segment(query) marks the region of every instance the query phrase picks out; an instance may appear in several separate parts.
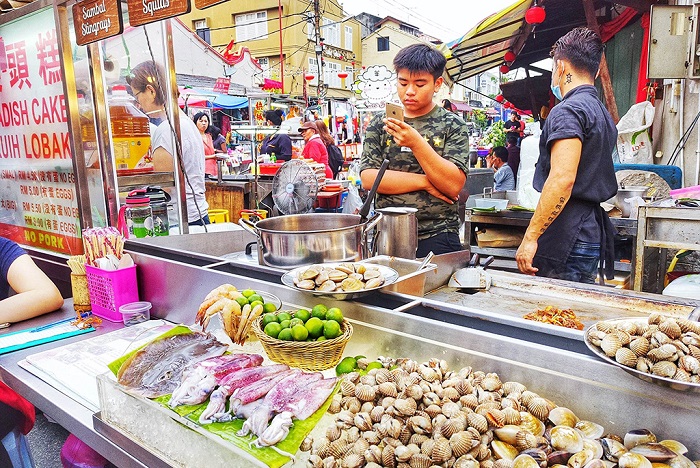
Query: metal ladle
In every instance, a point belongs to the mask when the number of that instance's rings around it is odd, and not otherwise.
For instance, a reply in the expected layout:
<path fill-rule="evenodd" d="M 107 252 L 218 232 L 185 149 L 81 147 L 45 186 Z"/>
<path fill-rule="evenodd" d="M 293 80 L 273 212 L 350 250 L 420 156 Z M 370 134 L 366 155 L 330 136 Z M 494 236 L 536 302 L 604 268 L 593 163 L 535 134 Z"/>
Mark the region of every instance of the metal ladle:
<path fill-rule="evenodd" d="M 384 159 L 378 171 L 377 175 L 369 193 L 364 203 L 359 211 L 360 217 L 360 224 L 365 223 L 367 219 L 372 201 L 377 191 L 378 187 L 389 164 L 389 160 Z"/>

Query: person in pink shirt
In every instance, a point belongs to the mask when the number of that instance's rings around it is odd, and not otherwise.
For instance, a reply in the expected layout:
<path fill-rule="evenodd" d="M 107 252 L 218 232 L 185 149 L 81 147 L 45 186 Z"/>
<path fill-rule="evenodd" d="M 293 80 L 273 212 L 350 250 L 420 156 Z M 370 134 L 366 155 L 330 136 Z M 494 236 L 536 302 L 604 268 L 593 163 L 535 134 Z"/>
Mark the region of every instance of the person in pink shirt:
<path fill-rule="evenodd" d="M 204 146 L 205 160 L 205 173 L 214 176 L 218 176 L 218 171 L 216 151 L 213 142 L 212 135 L 208 132 L 210 125 L 209 117 L 205 112 L 200 112 L 194 115 L 193 119 L 201 135 Z"/>
<path fill-rule="evenodd" d="M 302 156 L 313 160 L 318 163 L 324 164 L 325 168 L 325 174 L 327 179 L 333 179 L 333 174 L 328 162 L 328 153 L 325 145 L 319 134 L 317 126 L 312 122 L 305 122 L 298 130 L 303 137 L 306 143 L 302 152 Z"/>

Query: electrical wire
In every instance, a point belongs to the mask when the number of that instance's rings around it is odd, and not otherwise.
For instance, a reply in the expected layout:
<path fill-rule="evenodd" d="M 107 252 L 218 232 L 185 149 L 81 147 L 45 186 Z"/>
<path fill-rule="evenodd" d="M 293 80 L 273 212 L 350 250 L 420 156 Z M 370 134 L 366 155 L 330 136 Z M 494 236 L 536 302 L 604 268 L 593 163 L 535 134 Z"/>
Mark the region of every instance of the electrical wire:
<path fill-rule="evenodd" d="M 685 144 L 686 144 L 691 134 L 693 129 L 697 123 L 700 118 L 700 111 L 694 118 L 690 125 L 683 134 L 674 148 L 668 162 L 668 165 L 675 165 L 676 160 L 681 150 L 685 148 Z"/>

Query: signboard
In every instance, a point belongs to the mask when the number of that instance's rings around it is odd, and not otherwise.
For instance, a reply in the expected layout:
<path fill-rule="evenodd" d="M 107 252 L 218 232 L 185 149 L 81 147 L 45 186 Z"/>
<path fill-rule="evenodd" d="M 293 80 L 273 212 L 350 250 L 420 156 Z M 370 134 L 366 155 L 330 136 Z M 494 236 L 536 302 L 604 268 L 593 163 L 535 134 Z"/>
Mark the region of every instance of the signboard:
<path fill-rule="evenodd" d="M 217 79 L 213 88 L 213 91 L 223 94 L 229 94 L 230 80 L 229 78 L 217 78 Z"/>
<path fill-rule="evenodd" d="M 223 2 L 227 0 L 195 0 L 195 4 L 196 8 L 201 10 L 218 4 Z"/>
<path fill-rule="evenodd" d="M 62 79 L 61 60 L 52 7 L 0 26 L 0 128 L 0 234 L 21 244 L 38 247 L 57 252 L 71 254 L 82 253 L 78 207 L 75 190 L 75 178 L 72 165 L 71 137 L 69 133 L 66 100 Z"/>
<path fill-rule="evenodd" d="M 189 0 L 127 0 L 127 4 L 129 16 L 129 22 L 131 26 L 138 26 L 173 17 L 185 14 L 190 12 L 191 6 Z"/>
<path fill-rule="evenodd" d="M 123 30 L 122 18 L 120 4 L 118 0 L 87 0 L 73 5 L 72 9 L 77 45 L 83 45 L 120 34 Z"/>

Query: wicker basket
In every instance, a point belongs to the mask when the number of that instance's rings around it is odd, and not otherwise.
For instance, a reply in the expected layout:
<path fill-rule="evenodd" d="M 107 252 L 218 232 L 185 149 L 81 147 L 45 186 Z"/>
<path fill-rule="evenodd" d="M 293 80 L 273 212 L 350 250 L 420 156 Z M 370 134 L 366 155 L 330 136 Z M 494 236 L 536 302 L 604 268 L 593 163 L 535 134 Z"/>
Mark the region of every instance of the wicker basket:
<path fill-rule="evenodd" d="M 344 318 L 341 327 L 342 334 L 336 338 L 322 341 L 285 341 L 268 336 L 261 327 L 262 317 L 253 321 L 252 328 L 262 345 L 269 358 L 273 361 L 309 371 L 321 371 L 332 367 L 338 364 L 342 358 L 343 352 L 346 345 L 353 333 L 352 325 Z"/>

